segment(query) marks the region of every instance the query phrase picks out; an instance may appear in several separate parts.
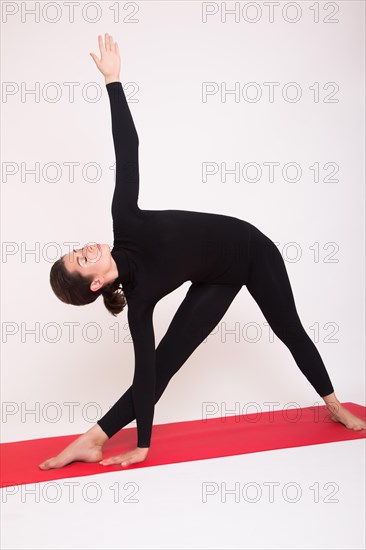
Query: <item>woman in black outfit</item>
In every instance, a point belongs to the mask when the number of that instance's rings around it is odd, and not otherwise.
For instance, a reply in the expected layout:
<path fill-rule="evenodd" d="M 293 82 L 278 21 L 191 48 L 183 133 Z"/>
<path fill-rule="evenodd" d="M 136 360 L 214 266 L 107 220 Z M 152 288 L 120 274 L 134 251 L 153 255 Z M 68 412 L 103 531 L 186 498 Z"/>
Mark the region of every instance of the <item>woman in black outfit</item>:
<path fill-rule="evenodd" d="M 104 77 L 110 103 L 116 163 L 116 179 L 112 205 L 114 244 L 112 251 L 107 244 L 86 246 L 62 257 L 51 267 L 50 282 L 53 290 L 62 301 L 76 305 L 91 303 L 101 294 L 109 311 L 116 316 L 128 304 L 127 316 L 135 353 L 135 371 L 132 385 L 106 414 L 89 430 L 58 455 L 39 465 L 42 469 L 61 467 L 74 460 L 126 465 L 144 461 L 149 451 L 155 403 L 159 400 L 170 380 L 192 353 L 217 325 L 242 287 L 246 285 L 272 329 L 289 349 L 301 371 L 330 409 L 332 419 L 354 430 L 366 429 L 366 424 L 342 406 L 336 396 L 329 376 L 317 349 L 301 324 L 283 258 L 272 240 L 249 222 L 231 216 L 179 210 L 142 210 L 137 205 L 139 192 L 138 137 L 119 77 L 120 61 L 118 46 L 107 33 L 104 41 L 98 36 L 101 59 L 90 53 Z M 189 280 L 191 284 L 166 333 L 156 349 L 152 318 L 156 302 Z M 135 418 L 137 422 L 137 447 L 131 451 L 102 461 L 103 443 Z"/>

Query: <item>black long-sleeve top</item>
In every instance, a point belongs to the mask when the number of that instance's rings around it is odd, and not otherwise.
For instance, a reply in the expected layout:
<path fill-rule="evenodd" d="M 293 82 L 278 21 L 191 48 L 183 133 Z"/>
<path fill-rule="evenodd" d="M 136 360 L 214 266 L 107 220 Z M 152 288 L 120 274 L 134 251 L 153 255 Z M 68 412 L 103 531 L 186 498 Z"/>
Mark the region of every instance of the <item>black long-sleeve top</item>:
<path fill-rule="evenodd" d="M 250 264 L 250 241 L 252 224 L 238 218 L 219 214 L 179 210 L 143 210 L 138 207 L 139 185 L 139 167 L 138 154 L 139 140 L 121 82 L 116 81 L 106 85 L 110 101 L 113 137 L 116 160 L 116 178 L 111 210 L 113 221 L 114 244 L 111 253 L 116 263 L 121 284 L 127 301 L 128 321 L 134 348 L 135 366 L 132 390 L 138 435 L 137 447 L 149 447 L 154 413 L 155 393 L 155 341 L 152 317 L 154 308 L 158 301 L 187 281 L 211 284 L 229 285 L 246 283 Z"/>

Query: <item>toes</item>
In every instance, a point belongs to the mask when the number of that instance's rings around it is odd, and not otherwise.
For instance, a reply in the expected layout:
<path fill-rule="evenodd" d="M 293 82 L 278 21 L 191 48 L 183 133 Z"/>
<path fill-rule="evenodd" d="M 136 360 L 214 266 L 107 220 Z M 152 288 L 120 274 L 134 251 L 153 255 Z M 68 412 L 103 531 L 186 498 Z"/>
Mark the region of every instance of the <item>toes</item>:
<path fill-rule="evenodd" d="M 53 459 L 49 459 L 40 464 L 39 467 L 44 470 L 49 469 L 51 467 Z"/>
<path fill-rule="evenodd" d="M 68 463 L 65 458 L 64 460 L 57 459 L 57 457 L 52 457 L 54 458 L 49 459 L 43 463 L 42 464 L 41 466 L 43 466 L 42 469 L 49 470 L 47 469 L 59 468 L 63 467 Z"/>
<path fill-rule="evenodd" d="M 56 460 L 54 459 L 50 459 L 46 461 L 46 467 L 47 469 L 51 469 L 55 467 L 56 463 Z"/>

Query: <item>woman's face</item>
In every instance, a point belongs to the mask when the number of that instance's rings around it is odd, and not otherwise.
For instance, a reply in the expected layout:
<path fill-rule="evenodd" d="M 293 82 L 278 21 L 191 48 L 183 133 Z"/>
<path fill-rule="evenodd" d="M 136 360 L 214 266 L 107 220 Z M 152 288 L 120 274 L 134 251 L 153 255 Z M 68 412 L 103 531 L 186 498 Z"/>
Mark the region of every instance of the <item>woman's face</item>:
<path fill-rule="evenodd" d="M 92 275 L 96 280 L 101 282 L 101 287 L 115 265 L 109 245 L 96 243 L 97 244 L 89 244 L 79 249 L 73 249 L 70 253 L 63 256 L 63 260 L 66 268 L 70 273 L 77 272 L 84 276 L 88 276 Z"/>

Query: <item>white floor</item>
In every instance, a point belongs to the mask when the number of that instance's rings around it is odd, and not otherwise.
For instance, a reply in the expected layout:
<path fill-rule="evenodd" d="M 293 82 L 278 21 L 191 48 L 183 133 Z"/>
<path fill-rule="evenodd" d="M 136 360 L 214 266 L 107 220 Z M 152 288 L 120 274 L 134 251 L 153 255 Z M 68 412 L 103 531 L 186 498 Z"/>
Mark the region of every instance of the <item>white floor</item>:
<path fill-rule="evenodd" d="M 365 445 L 366 439 L 326 444 L 154 467 L 34 484 L 2 490 L 1 519 L 1 550 L 16 549 L 91 549 L 281 549 L 352 550 L 365 549 Z"/>

